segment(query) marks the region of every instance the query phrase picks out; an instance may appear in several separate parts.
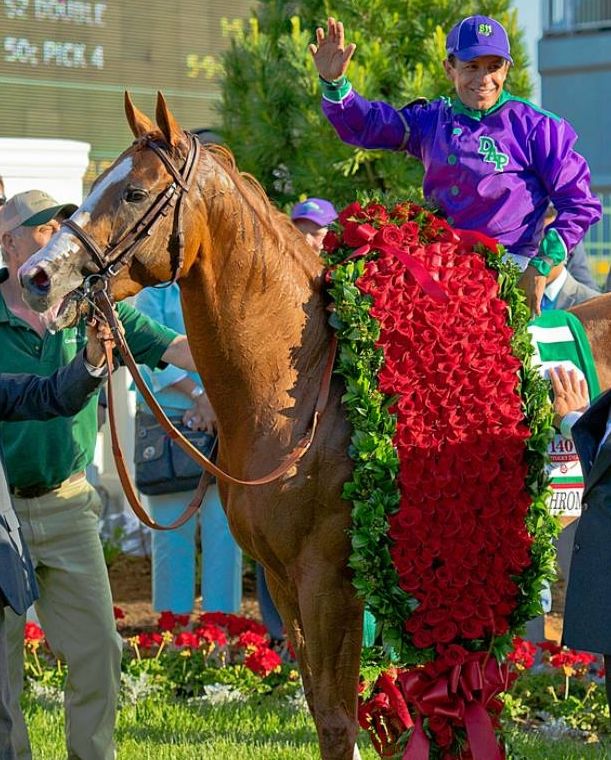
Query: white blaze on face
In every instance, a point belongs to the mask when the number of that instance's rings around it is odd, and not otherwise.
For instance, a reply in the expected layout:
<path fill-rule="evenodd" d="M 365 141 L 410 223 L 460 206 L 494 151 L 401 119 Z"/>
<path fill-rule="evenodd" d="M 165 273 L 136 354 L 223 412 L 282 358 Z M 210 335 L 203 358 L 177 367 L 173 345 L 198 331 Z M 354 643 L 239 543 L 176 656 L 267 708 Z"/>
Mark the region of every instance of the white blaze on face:
<path fill-rule="evenodd" d="M 133 162 L 131 157 L 127 156 L 114 167 L 96 186 L 70 218 L 86 231 L 92 212 L 106 191 L 111 187 L 124 180 L 132 170 Z M 44 248 L 28 260 L 27 264 L 28 270 L 44 262 L 51 262 L 59 263 L 63 259 L 67 260 L 77 252 L 82 245 L 78 238 L 67 229 L 60 229 L 50 240 Z"/>
<path fill-rule="evenodd" d="M 114 167 L 104 178 L 99 181 L 77 210 L 72 214 L 71 219 L 84 229 L 91 218 L 91 214 L 100 200 L 109 188 L 125 179 L 131 171 L 133 166 L 133 161 L 131 156 L 127 156 Z"/>

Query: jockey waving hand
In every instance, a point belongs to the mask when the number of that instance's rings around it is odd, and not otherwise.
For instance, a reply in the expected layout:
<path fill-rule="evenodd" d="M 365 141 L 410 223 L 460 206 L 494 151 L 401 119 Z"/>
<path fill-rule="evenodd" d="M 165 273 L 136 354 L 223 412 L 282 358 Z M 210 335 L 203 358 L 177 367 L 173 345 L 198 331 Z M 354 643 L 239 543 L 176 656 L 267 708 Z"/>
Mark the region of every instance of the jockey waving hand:
<path fill-rule="evenodd" d="M 322 27 L 316 30 L 317 44 L 309 46 L 321 82 L 324 113 L 344 142 L 364 148 L 403 151 L 420 160 L 424 166 L 423 190 L 426 198 L 439 208 L 453 227 L 479 231 L 500 241 L 522 273 L 520 282 L 532 314 L 538 315 L 547 277 L 552 267 L 566 260 L 591 225 L 601 218 L 601 205 L 590 189 L 590 173 L 586 160 L 573 149 L 577 136 L 567 121 L 505 91 L 504 84 L 512 63 L 508 36 L 503 26 L 494 19 L 479 15 L 467 17 L 454 26 L 446 39 L 445 73 L 455 88 L 454 98 L 441 97 L 430 102 L 420 99 L 398 109 L 384 102 L 370 102 L 355 91 L 345 75 L 356 46 L 352 43 L 345 46 L 343 24 L 329 17 L 326 35 Z M 544 230 L 544 217 L 550 201 L 558 212 L 555 221 Z"/>

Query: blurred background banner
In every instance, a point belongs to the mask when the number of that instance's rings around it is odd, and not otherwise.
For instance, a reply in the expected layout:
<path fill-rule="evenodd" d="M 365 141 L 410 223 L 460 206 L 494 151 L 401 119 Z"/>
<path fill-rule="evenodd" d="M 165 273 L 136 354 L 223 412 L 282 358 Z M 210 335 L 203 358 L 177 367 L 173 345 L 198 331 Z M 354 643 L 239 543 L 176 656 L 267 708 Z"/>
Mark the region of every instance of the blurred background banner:
<path fill-rule="evenodd" d="M 0 137 L 55 138 L 83 141 L 91 145 L 90 160 L 85 177 L 85 188 L 133 140 L 123 115 L 123 91 L 128 88 L 141 109 L 150 114 L 153 110 L 156 90 L 163 90 L 180 122 L 187 127 L 207 126 L 218 121 L 215 110 L 221 66 L 220 53 L 228 47 L 231 37 L 240 34 L 253 2 L 249 0 L 140 0 L 97 2 L 71 2 L 67 0 L 2 0 L 0 7 L 0 26 L 2 41 L 0 72 L 3 117 L 0 127 Z M 11 184 L 8 189 L 11 194 L 19 188 Z"/>

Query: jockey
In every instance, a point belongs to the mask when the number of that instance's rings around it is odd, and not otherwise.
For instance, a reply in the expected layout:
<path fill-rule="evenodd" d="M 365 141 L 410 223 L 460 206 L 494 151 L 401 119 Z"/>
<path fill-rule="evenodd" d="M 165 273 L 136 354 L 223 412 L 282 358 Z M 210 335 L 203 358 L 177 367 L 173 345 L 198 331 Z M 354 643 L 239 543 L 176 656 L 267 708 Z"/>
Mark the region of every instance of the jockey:
<path fill-rule="evenodd" d="M 326 36 L 322 28 L 316 29 L 317 45 L 309 45 L 322 85 L 323 111 L 343 141 L 363 148 L 405 151 L 424 163 L 424 196 L 441 209 L 450 224 L 458 228 L 477 230 L 500 241 L 523 273 L 520 282 L 532 312 L 538 316 L 547 276 L 554 265 L 564 262 L 590 226 L 601 218 L 601 205 L 591 191 L 589 169 L 585 159 L 573 149 L 577 134 L 565 120 L 507 92 L 503 87 L 513 61 L 505 28 L 493 18 L 478 15 L 467 17 L 453 27 L 447 37 L 444 69 L 456 92 L 454 98 L 442 97 L 429 102 L 421 98 L 397 110 L 386 102 L 370 102 L 355 91 L 345 75 L 356 45 L 344 45 L 343 24 L 329 17 Z M 543 234 L 545 212 L 551 200 L 558 216 Z"/>

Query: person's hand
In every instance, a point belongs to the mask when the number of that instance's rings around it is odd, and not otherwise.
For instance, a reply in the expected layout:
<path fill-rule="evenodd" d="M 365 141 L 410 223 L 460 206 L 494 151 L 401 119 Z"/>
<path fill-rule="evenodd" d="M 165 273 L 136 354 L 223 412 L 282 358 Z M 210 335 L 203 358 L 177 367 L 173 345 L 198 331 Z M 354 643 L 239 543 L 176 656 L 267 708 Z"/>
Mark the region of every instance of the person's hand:
<path fill-rule="evenodd" d="M 316 36 L 317 44 L 310 44 L 308 47 L 319 75 L 325 80 L 330 81 L 338 79 L 344 75 L 356 48 L 356 44 L 350 43 L 346 48 L 344 41 L 344 29 L 342 23 L 330 17 L 327 23 L 327 36 L 321 27 L 316 29 Z"/>
<path fill-rule="evenodd" d="M 215 413 L 209 400 L 205 392 L 196 399 L 192 408 L 185 411 L 183 415 L 183 424 L 194 430 L 202 430 L 210 434 L 214 434 L 216 430 L 217 420 Z"/>
<path fill-rule="evenodd" d="M 561 365 L 556 368 L 549 368 L 549 375 L 554 395 L 553 403 L 554 415 L 554 424 L 558 429 L 562 420 L 570 411 L 584 411 L 589 403 L 589 395 L 587 383 L 584 377 L 580 378 L 576 370 L 568 371 Z"/>
<path fill-rule="evenodd" d="M 105 363 L 104 342 L 109 341 L 114 345 L 112 333 L 107 323 L 101 323 L 96 321 L 92 321 L 87 323 L 86 333 L 87 337 L 87 343 L 85 351 L 85 357 L 88 363 L 93 366 L 100 367 Z"/>
<path fill-rule="evenodd" d="M 537 269 L 529 265 L 524 272 L 519 280 L 518 285 L 525 293 L 528 306 L 532 317 L 538 317 L 541 313 L 541 303 L 547 283 L 547 278 L 539 273 Z"/>

